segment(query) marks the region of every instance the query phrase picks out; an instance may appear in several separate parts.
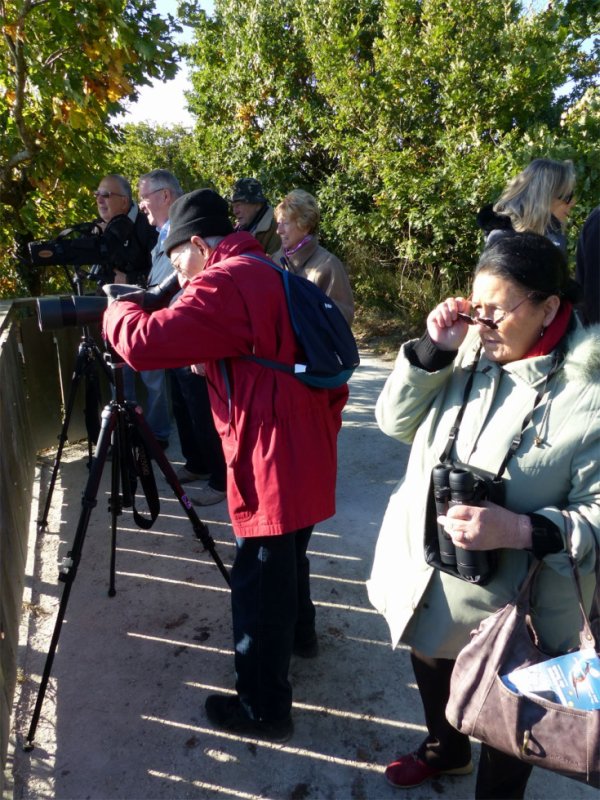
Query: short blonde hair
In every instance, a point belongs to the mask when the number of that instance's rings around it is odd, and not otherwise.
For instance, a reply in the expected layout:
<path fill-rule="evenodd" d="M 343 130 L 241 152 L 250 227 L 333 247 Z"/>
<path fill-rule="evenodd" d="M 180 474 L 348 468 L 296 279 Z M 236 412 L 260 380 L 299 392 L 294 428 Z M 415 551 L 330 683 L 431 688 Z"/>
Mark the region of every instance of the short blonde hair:
<path fill-rule="evenodd" d="M 309 193 L 300 189 L 294 189 L 284 197 L 274 210 L 276 221 L 280 221 L 281 216 L 285 215 L 296 223 L 300 227 L 307 230 L 311 234 L 317 233 L 320 220 L 320 212 L 316 199 Z"/>
<path fill-rule="evenodd" d="M 534 160 L 521 172 L 509 182 L 502 195 L 493 206 L 495 212 L 509 217 L 515 232 L 532 232 L 544 235 L 549 227 L 551 215 L 551 207 L 554 200 L 567 198 L 573 193 L 576 177 L 573 163 L 569 160 L 562 162 L 541 158 Z"/>

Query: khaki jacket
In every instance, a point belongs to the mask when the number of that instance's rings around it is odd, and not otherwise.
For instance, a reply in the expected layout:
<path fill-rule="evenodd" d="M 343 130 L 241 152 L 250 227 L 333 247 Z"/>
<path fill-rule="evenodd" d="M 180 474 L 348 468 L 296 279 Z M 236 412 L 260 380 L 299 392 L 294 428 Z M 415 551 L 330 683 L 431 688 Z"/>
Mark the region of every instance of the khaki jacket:
<path fill-rule="evenodd" d="M 274 217 L 274 210 L 270 205 L 257 224 L 250 232 L 260 243 L 267 254 L 271 255 L 281 247 L 281 241 L 277 232 L 277 223 Z"/>
<path fill-rule="evenodd" d="M 317 284 L 321 290 L 333 300 L 344 316 L 350 326 L 354 316 L 354 303 L 352 291 L 346 268 L 342 262 L 334 255 L 318 244 L 318 237 L 315 236 L 291 256 L 285 256 L 283 249 L 278 250 L 272 257 L 276 264 L 281 265 L 281 259 L 285 258 L 290 270 Z"/>
<path fill-rule="evenodd" d="M 500 550 L 499 566 L 490 583 L 481 588 L 428 567 L 423 557 L 423 531 L 426 497 L 432 468 L 437 464 L 462 401 L 468 366 L 472 363 L 479 341 L 477 331 L 471 331 L 452 365 L 431 374 L 410 364 L 404 344 L 376 405 L 376 419 L 385 434 L 412 445 L 406 474 L 392 494 L 379 534 L 368 592 L 372 604 L 387 618 L 394 647 L 400 640 L 435 658 L 455 658 L 481 620 L 514 598 L 527 571 L 531 556 L 526 550 Z M 566 509 L 573 523 L 572 550 L 583 576 L 584 592 L 591 596 L 596 548 L 600 542 L 600 325 L 585 330 L 579 325 L 567 338 L 564 366 L 551 379 L 505 475 L 507 508 L 518 513 L 544 514 L 563 530 L 562 509 Z M 481 357 L 453 454 L 454 459 L 494 472 L 499 468 L 512 440 L 533 404 L 536 393 L 552 363 L 552 355 L 525 359 L 502 366 Z M 554 653 L 576 645 L 579 617 L 566 551 L 547 556 L 533 595 L 534 623 L 545 647 Z"/>

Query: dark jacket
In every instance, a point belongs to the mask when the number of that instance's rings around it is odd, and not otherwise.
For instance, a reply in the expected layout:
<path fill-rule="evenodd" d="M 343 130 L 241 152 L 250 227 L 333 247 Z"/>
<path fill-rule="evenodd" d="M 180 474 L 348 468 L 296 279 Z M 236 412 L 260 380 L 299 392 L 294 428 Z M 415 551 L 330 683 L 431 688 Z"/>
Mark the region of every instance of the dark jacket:
<path fill-rule="evenodd" d="M 576 259 L 576 279 L 583 288 L 583 313 L 588 323 L 600 323 L 600 206 L 598 206 L 590 213 L 583 226 L 578 241 Z"/>
<path fill-rule="evenodd" d="M 145 286 L 152 264 L 152 252 L 158 240 L 158 230 L 151 225 L 145 215 L 134 202 L 127 214 L 117 215 L 106 224 L 102 235 L 108 249 L 106 262 L 95 266 L 93 273 L 104 283 L 112 283 L 115 279 L 115 270 L 126 273 L 126 284 Z M 95 220 L 100 227 L 104 223 L 100 220 Z"/>
<path fill-rule="evenodd" d="M 501 235 L 503 231 L 512 231 L 514 230 L 510 217 L 495 212 L 492 204 L 488 204 L 480 209 L 476 217 L 477 225 L 483 230 L 485 237 L 486 245 L 490 243 L 496 238 Z M 558 220 L 552 215 L 549 225 L 544 234 L 551 241 L 560 248 L 566 256 L 567 251 L 567 242 L 561 226 Z"/>

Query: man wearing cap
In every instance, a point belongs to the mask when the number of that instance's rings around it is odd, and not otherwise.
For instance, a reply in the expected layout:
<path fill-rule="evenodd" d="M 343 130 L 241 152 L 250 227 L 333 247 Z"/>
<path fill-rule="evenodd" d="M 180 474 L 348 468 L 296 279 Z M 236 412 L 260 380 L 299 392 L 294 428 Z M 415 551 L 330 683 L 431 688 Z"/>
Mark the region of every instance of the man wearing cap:
<path fill-rule="evenodd" d="M 264 194 L 260 182 L 253 178 L 241 178 L 234 184 L 230 198 L 233 214 L 236 220 L 235 231 L 246 231 L 252 234 L 262 245 L 266 253 L 272 254 L 280 248 L 281 241 L 277 231 L 277 224 L 274 218 L 274 211 Z"/>
<path fill-rule="evenodd" d="M 104 316 L 104 333 L 118 353 L 137 370 L 204 363 L 216 426 L 222 440 L 227 466 L 227 500 L 237 547 L 231 574 L 231 591 L 237 695 L 210 695 L 205 702 L 206 713 L 213 725 L 234 733 L 255 735 L 284 742 L 294 730 L 291 715 L 292 689 L 287 676 L 292 653 L 306 656 L 316 654 L 315 610 L 310 595 L 307 548 L 314 524 L 335 514 L 335 486 L 337 463 L 337 438 L 348 389 L 313 390 L 291 375 L 243 358 L 249 355 L 292 364 L 299 351 L 291 324 L 280 274 L 255 256 L 264 257 L 263 248 L 248 232 L 232 232 L 227 202 L 211 189 L 199 189 L 176 200 L 170 211 L 171 228 L 164 245 L 184 287 L 181 296 L 169 307 L 151 313 L 125 298 L 111 302 Z"/>
<path fill-rule="evenodd" d="M 181 484 L 204 479 L 208 484 L 199 488 L 197 495 L 190 499 L 198 505 L 208 505 L 220 502 L 226 498 L 226 469 L 220 439 L 214 425 L 205 377 L 193 371 L 189 365 L 169 371 L 172 406 L 185 464 L 178 468 L 176 475 Z M 172 173 L 164 169 L 156 169 L 139 177 L 138 192 L 141 208 L 159 232 L 159 240 L 153 251 L 152 269 L 148 281 L 149 285 L 159 284 L 175 271 L 165 249 L 165 242 L 170 229 L 169 211 L 175 200 L 184 194 L 178 180 Z M 165 370 L 150 370 L 141 373 L 148 390 L 150 408 L 151 387 L 144 376 L 156 376 L 156 382 L 161 375 L 161 398 L 167 399 Z M 154 432 L 148 411 L 147 419 Z"/>

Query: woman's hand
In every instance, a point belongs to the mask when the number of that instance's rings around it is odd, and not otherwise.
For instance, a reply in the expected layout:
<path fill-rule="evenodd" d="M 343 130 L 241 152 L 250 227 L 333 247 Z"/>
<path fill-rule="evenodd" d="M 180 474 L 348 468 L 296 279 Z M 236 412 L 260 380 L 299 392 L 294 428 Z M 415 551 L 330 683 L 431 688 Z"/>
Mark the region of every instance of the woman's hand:
<path fill-rule="evenodd" d="M 459 505 L 450 507 L 446 515 L 438 517 L 438 522 L 442 524 L 456 546 L 469 550 L 488 550 L 500 548 L 527 549 L 531 547 L 531 521 L 527 515 L 515 513 L 485 500 L 482 506 Z"/>
<path fill-rule="evenodd" d="M 457 350 L 465 337 L 469 326 L 467 322 L 459 319 L 458 313 L 468 314 L 471 307 L 470 301 L 461 297 L 450 297 L 439 304 L 431 311 L 427 318 L 427 330 L 430 337 L 440 350 Z"/>

